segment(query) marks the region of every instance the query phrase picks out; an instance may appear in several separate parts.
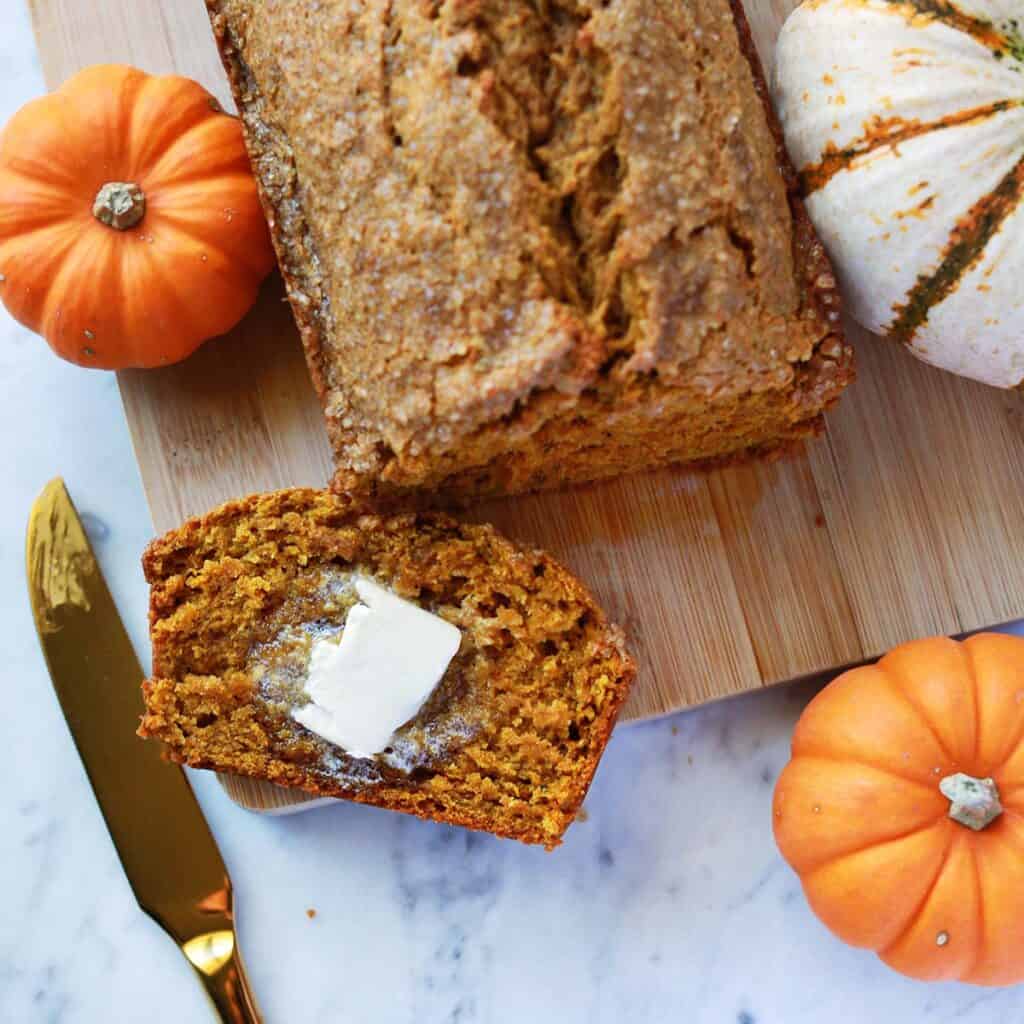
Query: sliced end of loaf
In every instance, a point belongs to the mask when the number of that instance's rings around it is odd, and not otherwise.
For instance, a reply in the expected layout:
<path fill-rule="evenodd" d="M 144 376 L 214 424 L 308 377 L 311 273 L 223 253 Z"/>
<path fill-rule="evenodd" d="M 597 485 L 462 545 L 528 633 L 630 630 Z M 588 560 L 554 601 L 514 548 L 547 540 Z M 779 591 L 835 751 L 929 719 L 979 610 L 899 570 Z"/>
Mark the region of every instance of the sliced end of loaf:
<path fill-rule="evenodd" d="M 557 844 L 579 809 L 635 673 L 620 630 L 609 624 L 586 590 L 562 567 L 541 552 L 519 550 L 489 527 L 465 525 L 439 516 L 353 517 L 346 503 L 322 491 L 286 491 L 233 502 L 153 542 L 143 562 L 150 588 L 154 676 L 144 684 L 146 710 L 140 734 L 162 740 L 174 761 L 297 787 L 314 794 L 345 798 L 551 847 Z M 356 759 L 299 726 L 290 715 L 288 686 L 301 685 L 304 634 L 342 627 L 346 608 L 332 597 L 337 579 L 358 570 L 459 626 L 463 645 L 440 686 L 417 717 L 396 733 L 393 749 L 373 759 Z"/>

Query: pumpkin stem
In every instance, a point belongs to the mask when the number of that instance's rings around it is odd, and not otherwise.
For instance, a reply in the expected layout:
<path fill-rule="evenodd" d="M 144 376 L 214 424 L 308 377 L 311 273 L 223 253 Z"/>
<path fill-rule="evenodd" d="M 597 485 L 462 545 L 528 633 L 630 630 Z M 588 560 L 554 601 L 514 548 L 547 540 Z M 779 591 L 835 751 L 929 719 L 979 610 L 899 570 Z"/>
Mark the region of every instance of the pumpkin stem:
<path fill-rule="evenodd" d="M 939 786 L 940 790 L 951 802 L 949 816 L 955 821 L 975 831 L 982 831 L 1003 813 L 998 790 L 992 778 L 978 779 L 963 773 L 957 773 L 942 779 Z"/>
<path fill-rule="evenodd" d="M 118 230 L 127 230 L 135 226 L 143 219 L 146 208 L 146 198 L 142 190 L 137 184 L 121 182 L 108 182 L 101 187 L 95 198 L 92 212 L 101 223 Z"/>

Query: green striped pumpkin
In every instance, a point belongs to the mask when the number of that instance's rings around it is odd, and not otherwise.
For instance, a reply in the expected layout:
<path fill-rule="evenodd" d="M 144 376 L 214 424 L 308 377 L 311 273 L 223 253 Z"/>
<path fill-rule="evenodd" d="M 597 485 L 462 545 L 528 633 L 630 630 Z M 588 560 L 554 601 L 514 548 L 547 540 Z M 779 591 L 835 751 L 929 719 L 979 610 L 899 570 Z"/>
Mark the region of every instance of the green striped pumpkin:
<path fill-rule="evenodd" d="M 798 169 L 808 210 L 835 263 L 852 315 L 866 327 L 904 343 L 921 359 L 956 373 L 1003 388 L 1019 386 L 1024 373 L 1024 0 L 807 0 L 787 19 L 778 43 L 773 89 L 788 147 Z"/>

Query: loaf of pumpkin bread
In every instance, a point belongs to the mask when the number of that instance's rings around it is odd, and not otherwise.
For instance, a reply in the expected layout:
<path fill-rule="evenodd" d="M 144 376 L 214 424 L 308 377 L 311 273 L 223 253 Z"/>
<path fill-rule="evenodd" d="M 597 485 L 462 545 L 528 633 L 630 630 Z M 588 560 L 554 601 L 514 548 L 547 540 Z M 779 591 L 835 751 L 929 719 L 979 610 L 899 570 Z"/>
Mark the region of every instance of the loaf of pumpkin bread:
<path fill-rule="evenodd" d="M 143 558 L 151 590 L 150 617 L 154 676 L 144 684 L 145 712 L 140 735 L 160 740 L 175 761 L 392 809 L 550 847 L 556 845 L 579 809 L 636 671 L 619 629 L 609 623 L 581 583 L 541 551 L 519 549 L 488 526 L 465 525 L 442 515 L 353 516 L 350 502 L 327 492 L 293 489 L 234 501 L 155 540 Z M 455 654 L 421 707 L 386 730 L 381 750 L 347 748 L 318 726 L 316 676 L 320 650 L 336 653 L 346 639 L 365 579 L 434 616 L 455 638 Z M 353 735 L 404 680 L 372 671 L 367 682 L 369 706 L 348 705 L 338 720 L 346 735 Z M 427 654 L 414 628 L 382 640 L 412 656 L 412 672 Z M 357 685 L 358 662 L 334 680 L 342 692 Z M 373 667 L 373 653 L 352 636 L 352 642 Z"/>
<path fill-rule="evenodd" d="M 456 498 L 519 492 L 672 463 L 717 460 L 774 450 L 812 433 L 852 376 L 852 357 L 841 336 L 835 279 L 798 199 L 739 0 L 207 0 L 217 40 L 234 89 L 282 269 L 333 444 L 338 489 L 375 498 L 430 493 Z"/>

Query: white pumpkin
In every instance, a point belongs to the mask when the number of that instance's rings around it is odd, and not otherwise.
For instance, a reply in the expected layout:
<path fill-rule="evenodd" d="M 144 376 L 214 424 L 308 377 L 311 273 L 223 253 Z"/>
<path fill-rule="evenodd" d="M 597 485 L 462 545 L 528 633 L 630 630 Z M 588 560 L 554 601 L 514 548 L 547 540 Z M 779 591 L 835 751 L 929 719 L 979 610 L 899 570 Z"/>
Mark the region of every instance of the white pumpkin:
<path fill-rule="evenodd" d="M 1024 374 L 1024 0 L 807 0 L 787 20 L 778 43 L 773 89 L 789 150 L 799 172 L 808 210 L 834 262 L 852 315 L 869 329 L 901 341 L 927 362 L 998 387 L 1015 387 Z"/>

